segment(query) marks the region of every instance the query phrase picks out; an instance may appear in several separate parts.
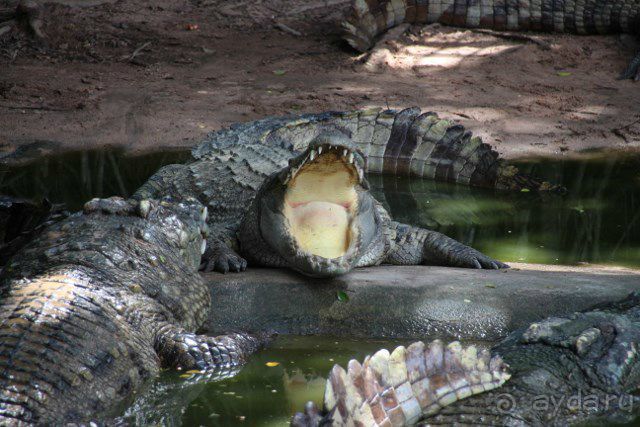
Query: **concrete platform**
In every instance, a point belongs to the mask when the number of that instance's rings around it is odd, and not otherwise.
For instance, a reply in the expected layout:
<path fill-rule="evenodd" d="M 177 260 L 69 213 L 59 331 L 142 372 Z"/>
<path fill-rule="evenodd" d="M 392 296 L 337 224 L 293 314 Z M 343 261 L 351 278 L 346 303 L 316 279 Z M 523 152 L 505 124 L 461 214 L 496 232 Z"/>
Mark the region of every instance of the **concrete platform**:
<path fill-rule="evenodd" d="M 388 266 L 359 269 L 337 279 L 311 279 L 289 271 L 272 269 L 252 269 L 240 274 L 204 274 L 211 287 L 213 307 L 205 328 L 209 332 L 271 329 L 284 334 L 322 334 L 356 337 L 413 338 L 429 339 L 435 337 L 475 340 L 497 340 L 513 330 L 545 317 L 567 314 L 585 309 L 595 304 L 621 299 L 634 290 L 640 290 L 640 270 L 597 267 L 566 267 L 514 264 L 511 270 L 492 271 L 419 266 L 404 267 Z M 349 296 L 347 302 L 337 297 L 342 292 Z"/>

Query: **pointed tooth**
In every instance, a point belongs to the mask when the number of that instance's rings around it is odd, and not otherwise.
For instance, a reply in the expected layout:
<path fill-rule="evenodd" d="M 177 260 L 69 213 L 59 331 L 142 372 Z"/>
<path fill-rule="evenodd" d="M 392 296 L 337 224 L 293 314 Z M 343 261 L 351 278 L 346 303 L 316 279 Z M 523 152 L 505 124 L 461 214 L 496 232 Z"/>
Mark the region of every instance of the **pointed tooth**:
<path fill-rule="evenodd" d="M 348 151 L 347 149 L 343 149 L 342 156 L 345 157 L 347 156 Z"/>
<path fill-rule="evenodd" d="M 203 255 L 205 253 L 206 249 L 207 243 L 205 239 L 203 239 L 201 245 L 201 255 Z"/>
<path fill-rule="evenodd" d="M 313 161 L 315 159 L 316 155 L 316 154 L 315 150 L 311 150 L 309 157 L 310 161 Z"/>
<path fill-rule="evenodd" d="M 348 157 L 348 161 L 350 164 L 354 162 L 354 157 L 353 153 L 349 153 L 347 159 Z"/>
<path fill-rule="evenodd" d="M 317 150 L 319 155 L 320 154 L 321 154 L 323 150 L 323 147 L 321 146 L 319 146 Z"/>
<path fill-rule="evenodd" d="M 206 222 L 206 221 L 208 217 L 208 208 L 205 206 L 202 211 L 201 214 L 201 221 Z"/>

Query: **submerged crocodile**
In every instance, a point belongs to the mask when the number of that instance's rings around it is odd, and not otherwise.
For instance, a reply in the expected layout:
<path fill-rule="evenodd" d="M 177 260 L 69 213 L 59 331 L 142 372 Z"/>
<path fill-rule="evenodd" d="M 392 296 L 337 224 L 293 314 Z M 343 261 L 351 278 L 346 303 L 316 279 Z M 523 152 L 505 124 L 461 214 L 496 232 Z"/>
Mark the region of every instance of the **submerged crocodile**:
<path fill-rule="evenodd" d="M 179 202 L 140 200 L 94 199 L 86 204 L 84 213 L 77 213 L 46 228 L 11 259 L 0 277 L 0 425 L 17 425 L 77 423 L 114 416 L 145 381 L 158 375 L 161 367 L 215 371 L 234 370 L 260 343 L 260 338 L 242 334 L 210 337 L 193 334 L 206 317 L 210 304 L 210 293 L 197 271 L 207 232 L 206 209 L 198 202 L 185 199 Z"/>
<path fill-rule="evenodd" d="M 640 413 L 640 397 L 634 394 L 640 385 L 640 366 L 637 347 L 640 339 L 640 293 L 636 292 L 620 302 L 562 318 L 549 318 L 513 333 L 491 350 L 479 350 L 474 346 L 463 347 L 457 341 L 446 345 L 437 340 L 427 345 L 420 342 L 391 351 L 380 350 L 361 364 L 354 360 L 350 361 L 346 370 L 337 365 L 332 369 L 325 390 L 323 411 L 310 402 L 305 406 L 305 412 L 296 414 L 290 424 L 295 427 L 338 426 L 368 426 L 441 425 L 556 426 L 592 422 L 629 422 Z"/>
<path fill-rule="evenodd" d="M 371 48 L 378 36 L 389 29 L 403 23 L 418 24 L 434 23 L 471 28 L 483 28 L 499 30 L 524 31 L 568 32 L 578 34 L 597 34 L 628 33 L 640 35 L 640 0 L 589 0 L 585 1 L 573 0 L 540 0 L 536 1 L 506 0 L 475 0 L 471 1 L 449 0 L 352 0 L 351 12 L 343 24 L 345 40 L 354 48 L 363 52 Z M 640 51 L 619 78 L 640 80 Z"/>
<path fill-rule="evenodd" d="M 248 262 L 267 267 L 288 267 L 310 276 L 333 276 L 345 273 L 356 267 L 385 263 L 402 265 L 431 264 L 476 268 L 502 268 L 507 266 L 439 233 L 395 222 L 369 192 L 365 172 L 417 176 L 486 187 L 550 189 L 551 185 L 533 180 L 500 160 L 497 153 L 461 126 L 439 118 L 433 113 L 422 113 L 418 107 L 401 110 L 363 110 L 267 119 L 234 126 L 230 129 L 214 133 L 192 153 L 197 160 L 189 164 L 165 166 L 135 193 L 136 198 L 154 198 L 166 195 L 176 198 L 193 196 L 209 207 L 211 232 L 204 264 L 205 269 L 223 272 L 244 270 Z"/>

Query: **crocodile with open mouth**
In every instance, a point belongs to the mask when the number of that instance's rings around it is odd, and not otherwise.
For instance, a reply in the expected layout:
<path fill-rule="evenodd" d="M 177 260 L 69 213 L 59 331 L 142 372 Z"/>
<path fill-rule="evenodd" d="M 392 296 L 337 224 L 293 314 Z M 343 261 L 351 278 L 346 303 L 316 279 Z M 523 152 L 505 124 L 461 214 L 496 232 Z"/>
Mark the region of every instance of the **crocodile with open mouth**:
<path fill-rule="evenodd" d="M 423 264 L 496 269 L 508 266 L 439 233 L 395 222 L 371 195 L 365 173 L 385 173 L 416 176 L 494 188 L 552 190 L 553 186 L 527 177 L 498 158 L 497 153 L 461 126 L 439 118 L 435 113 L 422 113 L 418 107 L 400 111 L 373 109 L 273 118 L 233 126 L 229 129 L 213 133 L 193 153 L 196 160 L 189 164 L 166 166 L 149 179 L 133 196 L 140 199 L 164 196 L 196 198 L 209 207 L 211 235 L 203 265 L 205 269 L 223 272 L 244 270 L 249 262 L 254 265 L 290 268 L 309 276 L 326 277 L 343 274 L 356 267 L 383 264 L 410 265 Z"/>

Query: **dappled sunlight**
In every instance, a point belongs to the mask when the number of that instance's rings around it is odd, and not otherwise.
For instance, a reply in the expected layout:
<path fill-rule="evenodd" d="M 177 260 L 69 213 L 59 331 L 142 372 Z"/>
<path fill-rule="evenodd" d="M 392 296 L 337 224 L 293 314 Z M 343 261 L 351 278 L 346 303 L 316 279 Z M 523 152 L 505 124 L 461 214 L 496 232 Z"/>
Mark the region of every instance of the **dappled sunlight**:
<path fill-rule="evenodd" d="M 407 46 L 392 54 L 387 53 L 384 56 L 384 64 L 388 67 L 394 69 L 405 70 L 428 67 L 441 67 L 448 68 L 458 66 L 464 59 L 472 57 L 480 57 L 499 54 L 514 49 L 514 47 L 509 45 L 498 45 L 484 48 L 480 47 L 464 46 L 444 48 L 431 48 L 427 46 Z M 371 60 L 376 62 L 376 54 L 373 54 Z"/>

